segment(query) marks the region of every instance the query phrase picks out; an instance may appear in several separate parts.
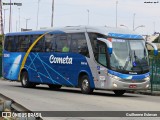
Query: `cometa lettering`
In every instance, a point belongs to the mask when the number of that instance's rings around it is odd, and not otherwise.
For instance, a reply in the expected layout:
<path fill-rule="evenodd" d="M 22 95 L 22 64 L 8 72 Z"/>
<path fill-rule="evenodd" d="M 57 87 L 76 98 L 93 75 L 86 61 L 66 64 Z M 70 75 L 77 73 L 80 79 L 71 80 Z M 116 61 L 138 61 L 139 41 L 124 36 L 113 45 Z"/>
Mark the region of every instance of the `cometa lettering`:
<path fill-rule="evenodd" d="M 69 58 L 68 56 L 61 58 L 63 57 L 54 57 L 54 55 L 51 55 L 49 58 L 49 60 L 51 64 L 55 63 L 56 64 L 72 64 L 72 58 Z"/>

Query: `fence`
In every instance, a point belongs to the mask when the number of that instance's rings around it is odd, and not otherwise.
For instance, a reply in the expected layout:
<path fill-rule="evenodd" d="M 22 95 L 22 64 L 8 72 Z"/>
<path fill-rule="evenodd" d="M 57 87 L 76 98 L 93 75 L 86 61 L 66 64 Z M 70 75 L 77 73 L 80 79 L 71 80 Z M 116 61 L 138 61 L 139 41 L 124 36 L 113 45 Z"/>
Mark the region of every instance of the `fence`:
<path fill-rule="evenodd" d="M 160 58 L 151 58 L 150 61 L 150 67 L 151 79 L 151 83 L 150 88 L 151 92 L 154 91 L 160 91 Z"/>

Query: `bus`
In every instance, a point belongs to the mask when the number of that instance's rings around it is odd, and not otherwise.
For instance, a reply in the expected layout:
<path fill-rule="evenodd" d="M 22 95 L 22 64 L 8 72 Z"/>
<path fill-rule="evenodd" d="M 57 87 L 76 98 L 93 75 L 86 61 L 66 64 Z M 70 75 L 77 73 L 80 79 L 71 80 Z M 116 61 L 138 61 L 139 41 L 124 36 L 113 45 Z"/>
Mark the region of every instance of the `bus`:
<path fill-rule="evenodd" d="M 122 95 L 128 90 L 144 90 L 149 88 L 150 78 L 148 52 L 145 44 L 151 45 L 154 49 L 155 56 L 158 52 L 156 46 L 153 44 L 145 41 L 142 36 L 132 31 L 124 29 L 107 27 L 81 26 L 67 26 L 67 27 L 48 29 L 41 30 L 35 31 L 31 31 L 8 33 L 5 36 L 3 54 L 3 69 L 2 73 L 4 78 L 13 81 L 20 81 L 23 87 L 27 88 L 37 86 L 35 85 L 44 84 L 48 85 L 52 89 L 59 89 L 63 86 L 72 87 L 79 87 L 82 93 L 87 94 L 91 93 L 95 90 L 109 90 L 113 91 L 117 95 Z"/>

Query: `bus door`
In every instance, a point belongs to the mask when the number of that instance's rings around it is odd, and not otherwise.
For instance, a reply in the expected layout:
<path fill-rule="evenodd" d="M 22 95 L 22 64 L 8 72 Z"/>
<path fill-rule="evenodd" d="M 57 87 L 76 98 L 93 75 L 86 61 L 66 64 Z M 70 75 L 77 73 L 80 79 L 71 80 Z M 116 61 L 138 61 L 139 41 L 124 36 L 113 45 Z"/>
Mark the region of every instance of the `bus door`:
<path fill-rule="evenodd" d="M 98 63 L 97 67 L 98 77 L 98 81 L 96 87 L 99 88 L 106 88 L 108 84 L 107 79 L 108 81 L 108 76 L 106 75 L 107 69 L 109 65 L 109 61 L 108 63 L 109 57 L 108 48 L 106 43 L 100 40 L 98 40 L 97 43 L 97 56 L 96 54 L 95 58 Z"/>

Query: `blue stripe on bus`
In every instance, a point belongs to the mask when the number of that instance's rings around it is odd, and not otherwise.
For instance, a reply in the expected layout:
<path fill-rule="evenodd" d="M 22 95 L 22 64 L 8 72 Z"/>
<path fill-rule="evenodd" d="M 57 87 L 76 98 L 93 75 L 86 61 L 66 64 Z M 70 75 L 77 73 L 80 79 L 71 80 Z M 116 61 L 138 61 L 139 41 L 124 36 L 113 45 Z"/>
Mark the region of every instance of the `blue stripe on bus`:
<path fill-rule="evenodd" d="M 109 38 L 110 37 L 114 37 L 124 39 L 142 39 L 144 38 L 140 35 L 129 34 L 125 34 L 113 33 L 108 33 Z"/>
<path fill-rule="evenodd" d="M 147 77 L 149 77 L 150 73 L 150 72 L 143 74 L 134 75 L 128 74 L 124 74 L 110 70 L 108 70 L 108 72 L 109 74 L 114 75 L 121 78 L 121 79 L 125 79 L 138 80 L 142 80 Z"/>

